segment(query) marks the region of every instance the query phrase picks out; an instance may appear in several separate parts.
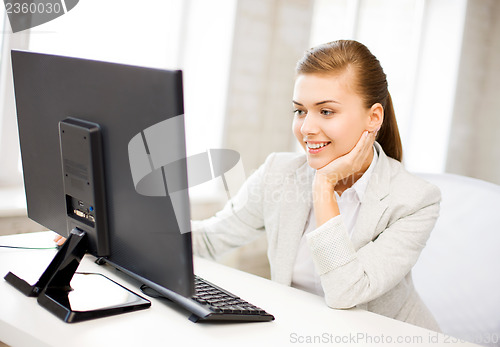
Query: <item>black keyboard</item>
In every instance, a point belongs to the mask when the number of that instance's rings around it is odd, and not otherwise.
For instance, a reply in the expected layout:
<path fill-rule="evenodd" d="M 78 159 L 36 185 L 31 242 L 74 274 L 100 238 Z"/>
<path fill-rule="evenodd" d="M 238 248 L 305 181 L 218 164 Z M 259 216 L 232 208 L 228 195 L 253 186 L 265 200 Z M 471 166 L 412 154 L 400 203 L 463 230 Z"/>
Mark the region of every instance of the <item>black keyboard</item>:
<path fill-rule="evenodd" d="M 195 294 L 189 298 L 182 297 L 178 295 L 170 296 L 168 298 L 190 311 L 192 314 L 189 318 L 192 322 L 211 321 L 256 322 L 259 321 L 271 321 L 275 319 L 273 315 L 258 307 L 223 289 L 195 275 L 194 283 L 195 287 Z M 143 285 L 140 289 L 147 295 L 155 297 L 166 297 L 158 293 L 147 286 Z"/>
<path fill-rule="evenodd" d="M 189 319 L 195 322 L 202 320 L 215 320 L 238 321 L 269 321 L 274 320 L 274 316 L 268 313 L 264 310 L 217 286 L 195 275 L 195 294 L 190 298 L 208 311 L 206 316 L 200 317 L 194 313 Z"/>

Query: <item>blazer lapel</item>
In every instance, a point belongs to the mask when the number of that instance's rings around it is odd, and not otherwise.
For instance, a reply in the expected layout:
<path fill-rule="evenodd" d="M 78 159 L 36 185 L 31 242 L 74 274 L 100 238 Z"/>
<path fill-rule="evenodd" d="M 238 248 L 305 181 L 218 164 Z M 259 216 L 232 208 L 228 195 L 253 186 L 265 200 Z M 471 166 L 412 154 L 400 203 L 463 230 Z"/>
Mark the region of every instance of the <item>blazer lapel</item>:
<path fill-rule="evenodd" d="M 276 264 L 280 267 L 275 270 L 275 280 L 280 283 L 290 285 L 292 278 L 293 268 L 298 248 L 310 211 L 312 204 L 312 193 L 311 189 L 313 177 L 312 172 L 306 162 L 294 172 L 287 176 L 284 183 L 281 197 L 278 240 L 279 247 L 276 256 Z"/>
<path fill-rule="evenodd" d="M 375 147 L 378 153 L 379 157 L 365 192 L 356 223 L 352 238 L 353 247 L 357 250 L 372 240 L 377 235 L 385 229 L 383 223 L 379 225 L 381 217 L 388 206 L 388 202 L 385 199 L 389 193 L 390 169 L 389 160 L 379 144 L 375 142 Z"/>

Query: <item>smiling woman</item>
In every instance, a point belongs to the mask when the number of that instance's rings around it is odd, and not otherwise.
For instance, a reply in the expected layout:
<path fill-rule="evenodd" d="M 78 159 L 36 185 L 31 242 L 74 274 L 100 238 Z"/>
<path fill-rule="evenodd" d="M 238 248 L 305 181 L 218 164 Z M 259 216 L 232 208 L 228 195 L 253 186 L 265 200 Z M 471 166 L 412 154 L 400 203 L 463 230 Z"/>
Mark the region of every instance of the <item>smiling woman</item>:
<path fill-rule="evenodd" d="M 402 150 L 385 74 L 379 62 L 363 44 L 352 40 L 327 43 L 308 50 L 298 64 L 293 98 L 294 110 L 293 133 L 306 154 L 286 153 L 272 153 L 259 170 L 250 177 L 238 194 L 213 218 L 192 223 L 194 249 L 199 255 L 213 257 L 252 240 L 265 231 L 268 239 L 268 253 L 272 280 L 324 296 L 327 305 L 333 308 L 357 307 L 434 330 L 440 330 L 436 322 L 419 297 L 412 283 L 411 270 L 426 242 L 439 214 L 440 191 L 436 187 L 408 173 L 401 164 Z"/>
<path fill-rule="evenodd" d="M 349 82 L 352 78 L 347 71 L 333 79 L 329 76 L 315 73 L 300 74 L 296 80 L 294 93 L 295 115 L 293 125 L 294 134 L 301 145 L 306 151 L 309 165 L 317 170 L 328 164 L 331 158 L 336 158 L 348 153 L 356 144 L 362 133 L 366 128 L 366 123 L 368 119 L 370 109 L 365 109 L 361 99 L 350 91 Z M 380 125 L 382 113 L 378 111 L 375 115 L 379 117 L 371 128 L 375 129 Z"/>

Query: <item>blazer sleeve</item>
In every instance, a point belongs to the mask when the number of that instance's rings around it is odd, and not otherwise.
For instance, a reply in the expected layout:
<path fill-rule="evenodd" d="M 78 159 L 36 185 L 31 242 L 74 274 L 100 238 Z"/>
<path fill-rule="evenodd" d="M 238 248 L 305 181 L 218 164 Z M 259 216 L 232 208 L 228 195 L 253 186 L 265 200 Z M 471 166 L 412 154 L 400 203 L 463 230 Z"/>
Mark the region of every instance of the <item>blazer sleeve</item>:
<path fill-rule="evenodd" d="M 213 217 L 200 221 L 192 221 L 191 224 L 193 248 L 193 253 L 200 256 L 214 259 L 226 252 L 250 242 L 257 238 L 265 231 L 264 226 L 263 203 L 263 190 L 264 178 L 268 169 L 272 164 L 275 154 L 271 154 L 266 160 L 264 164 L 246 180 L 234 198 L 227 202 L 224 208 Z"/>
<path fill-rule="evenodd" d="M 439 215 L 440 189 L 428 183 L 424 190 L 418 194 L 421 198 L 412 204 L 412 208 L 405 210 L 404 214 L 398 216 L 374 239 L 356 251 L 352 244 L 341 216 L 334 217 L 307 235 L 307 241 L 310 248 L 315 266 L 320 276 L 325 295 L 327 305 L 333 308 L 350 308 L 373 300 L 390 290 L 400 282 L 410 271 L 416 262 Z"/>

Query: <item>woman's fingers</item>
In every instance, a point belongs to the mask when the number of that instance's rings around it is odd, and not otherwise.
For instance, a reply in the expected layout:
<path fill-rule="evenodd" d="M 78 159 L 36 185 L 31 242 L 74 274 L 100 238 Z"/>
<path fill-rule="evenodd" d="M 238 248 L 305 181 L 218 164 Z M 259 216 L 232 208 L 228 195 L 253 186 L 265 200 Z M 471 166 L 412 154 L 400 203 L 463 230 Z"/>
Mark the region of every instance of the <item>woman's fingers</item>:
<path fill-rule="evenodd" d="M 352 166 L 353 172 L 360 171 L 366 159 L 369 155 L 372 147 L 375 140 L 375 132 L 364 131 L 356 145 L 353 149 L 349 154 L 351 158 L 352 162 Z"/>
<path fill-rule="evenodd" d="M 364 131 L 353 149 L 348 153 L 334 160 L 322 168 L 317 171 L 322 174 L 328 176 L 330 180 L 335 181 L 345 178 L 361 170 L 367 158 L 369 157 L 371 149 L 375 140 L 375 136 L 376 132 L 372 132 Z"/>
<path fill-rule="evenodd" d="M 354 148 L 348 154 L 354 157 L 355 158 L 359 158 L 363 154 L 369 150 L 373 145 L 375 138 L 375 132 L 364 131 L 361 136 Z"/>
<path fill-rule="evenodd" d="M 66 238 L 63 237 L 59 235 L 56 235 L 54 239 L 54 243 L 55 241 L 57 245 L 60 246 L 66 241 Z"/>

